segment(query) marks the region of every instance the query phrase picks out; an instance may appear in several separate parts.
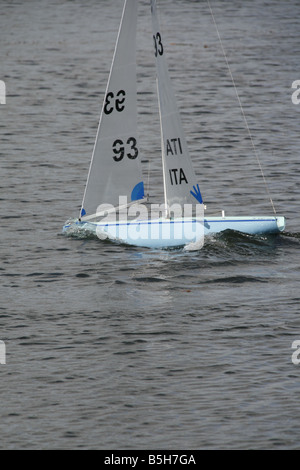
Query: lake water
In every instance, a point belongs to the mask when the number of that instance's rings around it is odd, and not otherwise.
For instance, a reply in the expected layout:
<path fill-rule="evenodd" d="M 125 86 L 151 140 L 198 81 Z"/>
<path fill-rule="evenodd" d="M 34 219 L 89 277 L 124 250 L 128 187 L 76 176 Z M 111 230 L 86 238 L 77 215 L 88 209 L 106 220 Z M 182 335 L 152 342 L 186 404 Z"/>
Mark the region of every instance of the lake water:
<path fill-rule="evenodd" d="M 25 0 L 0 1 L 1 79 L 6 84 L 6 104 L 1 104 L 1 268 L 0 340 L 6 345 L 6 365 L 0 363 L 1 418 L 1 449 L 299 449 L 299 410 L 300 366 L 292 361 L 292 342 L 300 340 L 299 119 L 300 105 L 292 104 L 292 82 L 300 79 L 300 3 L 296 0 L 233 0 L 229 2 L 210 0 L 227 56 L 277 212 L 287 218 L 286 232 L 280 236 L 252 237 L 230 232 L 206 239 L 203 249 L 191 252 L 141 249 L 92 239 L 67 238 L 60 233 L 67 218 L 76 217 L 80 208 L 122 9 L 123 0 Z M 158 3 L 165 48 L 193 162 L 209 214 L 252 215 L 274 214 L 250 142 L 206 0 L 165 0 Z M 138 42 L 138 85 L 143 172 L 151 194 L 162 200 L 163 192 L 151 22 L 148 0 L 140 0 Z"/>

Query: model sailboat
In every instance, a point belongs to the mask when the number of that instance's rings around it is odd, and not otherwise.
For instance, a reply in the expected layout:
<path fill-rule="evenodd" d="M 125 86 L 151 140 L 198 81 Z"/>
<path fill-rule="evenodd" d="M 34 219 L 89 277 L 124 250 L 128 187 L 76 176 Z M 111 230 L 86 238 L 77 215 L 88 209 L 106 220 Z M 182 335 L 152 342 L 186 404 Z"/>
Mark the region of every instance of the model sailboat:
<path fill-rule="evenodd" d="M 229 229 L 251 234 L 274 233 L 284 230 L 285 222 L 283 217 L 272 216 L 266 217 L 226 217 L 222 211 L 222 217 L 205 217 L 203 200 L 189 154 L 174 93 L 171 84 L 165 56 L 165 48 L 157 16 L 156 0 L 151 0 L 154 52 L 156 62 L 157 84 L 161 130 L 162 156 L 162 164 L 164 187 L 164 202 L 157 211 L 158 205 L 145 204 L 144 187 L 140 165 L 140 149 L 137 128 L 136 42 L 138 0 L 125 0 L 121 22 L 98 129 L 80 214 L 77 221 L 65 224 L 63 231 L 68 233 L 75 228 L 94 232 L 102 239 L 108 238 L 139 246 L 159 248 L 181 246 L 193 243 L 203 243 L 204 236 Z"/>

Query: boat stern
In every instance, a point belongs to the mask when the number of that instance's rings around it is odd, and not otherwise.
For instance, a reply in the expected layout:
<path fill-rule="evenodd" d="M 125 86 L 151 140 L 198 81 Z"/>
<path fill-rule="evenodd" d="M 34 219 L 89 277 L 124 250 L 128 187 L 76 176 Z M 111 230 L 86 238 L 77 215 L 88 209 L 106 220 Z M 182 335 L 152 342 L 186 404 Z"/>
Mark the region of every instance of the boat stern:
<path fill-rule="evenodd" d="M 281 217 L 276 217 L 277 226 L 279 231 L 281 232 L 284 231 L 286 223 L 285 218 L 286 217 L 279 216 Z"/>

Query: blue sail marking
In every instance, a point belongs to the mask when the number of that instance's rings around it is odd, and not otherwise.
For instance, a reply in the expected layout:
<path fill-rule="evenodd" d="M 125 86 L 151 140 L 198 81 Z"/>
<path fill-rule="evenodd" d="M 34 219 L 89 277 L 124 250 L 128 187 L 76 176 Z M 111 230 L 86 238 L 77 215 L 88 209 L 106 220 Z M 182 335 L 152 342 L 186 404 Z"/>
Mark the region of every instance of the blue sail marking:
<path fill-rule="evenodd" d="M 193 191 L 190 191 L 190 194 L 195 197 L 195 198 L 201 205 L 203 202 L 202 196 L 201 194 L 199 184 L 196 185 L 198 186 L 193 186 L 194 193 Z"/>

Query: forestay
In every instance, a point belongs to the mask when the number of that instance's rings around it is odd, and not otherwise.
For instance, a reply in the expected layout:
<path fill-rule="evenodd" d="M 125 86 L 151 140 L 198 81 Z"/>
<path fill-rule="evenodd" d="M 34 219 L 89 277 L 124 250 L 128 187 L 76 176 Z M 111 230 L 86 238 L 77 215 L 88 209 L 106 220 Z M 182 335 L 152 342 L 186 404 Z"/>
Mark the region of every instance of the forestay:
<path fill-rule="evenodd" d="M 169 207 L 176 203 L 182 205 L 187 204 L 203 203 L 199 187 L 196 183 L 196 178 L 189 154 L 187 145 L 175 96 L 169 75 L 165 54 L 165 46 L 163 40 L 157 15 L 156 0 L 151 0 L 152 23 L 153 29 L 154 49 L 156 60 L 157 84 L 161 125 L 162 143 L 162 155 L 165 193 L 165 204 Z"/>
<path fill-rule="evenodd" d="M 119 203 L 119 196 L 126 196 L 128 202 L 141 199 L 144 195 L 144 188 L 140 166 L 139 144 L 137 134 L 137 96 L 136 73 L 136 48 L 137 8 L 138 0 L 125 0 L 122 18 L 112 64 L 99 124 L 86 186 L 81 211 L 81 218 L 85 215 L 90 216 L 97 213 L 97 209 L 100 204 L 110 204 L 117 207 Z"/>

